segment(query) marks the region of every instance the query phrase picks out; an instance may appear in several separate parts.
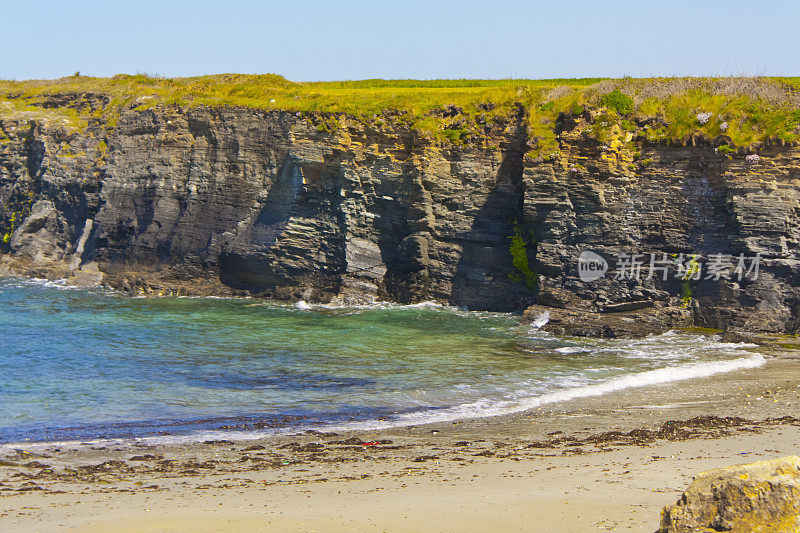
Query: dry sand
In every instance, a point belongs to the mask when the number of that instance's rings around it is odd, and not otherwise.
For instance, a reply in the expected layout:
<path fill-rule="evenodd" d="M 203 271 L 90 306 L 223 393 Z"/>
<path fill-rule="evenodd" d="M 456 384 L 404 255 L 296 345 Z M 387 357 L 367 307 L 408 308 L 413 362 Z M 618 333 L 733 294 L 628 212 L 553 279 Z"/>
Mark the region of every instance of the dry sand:
<path fill-rule="evenodd" d="M 0 451 L 0 532 L 41 531 L 320 531 L 656 531 L 662 507 L 674 503 L 693 476 L 707 469 L 800 453 L 800 363 L 785 354 L 756 369 L 571 401 L 519 415 L 379 431 L 273 437 L 253 441 L 147 445 L 126 440 L 84 444 L 6 445 Z"/>

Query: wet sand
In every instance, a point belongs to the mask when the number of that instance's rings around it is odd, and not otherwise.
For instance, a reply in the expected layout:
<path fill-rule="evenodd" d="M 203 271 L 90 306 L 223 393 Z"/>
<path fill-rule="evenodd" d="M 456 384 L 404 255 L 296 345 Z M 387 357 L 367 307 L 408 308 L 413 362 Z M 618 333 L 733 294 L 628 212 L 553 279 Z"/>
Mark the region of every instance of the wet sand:
<path fill-rule="evenodd" d="M 763 367 L 705 378 L 635 389 L 557 404 L 517 415 L 375 431 L 303 434 L 234 442 L 226 439 L 202 443 L 169 444 L 117 441 L 80 444 L 8 445 L 0 447 L 0 531 L 353 531 L 655 531 L 662 507 L 675 502 L 692 477 L 706 469 L 800 454 L 800 361 L 788 353 L 779 353 Z"/>

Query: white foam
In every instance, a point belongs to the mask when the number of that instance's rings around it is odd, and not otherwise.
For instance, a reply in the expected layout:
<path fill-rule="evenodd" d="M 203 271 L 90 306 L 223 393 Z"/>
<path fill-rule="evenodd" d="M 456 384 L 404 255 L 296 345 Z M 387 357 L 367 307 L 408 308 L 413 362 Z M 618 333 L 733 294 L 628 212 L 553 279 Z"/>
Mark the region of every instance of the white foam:
<path fill-rule="evenodd" d="M 422 309 L 454 314 L 458 316 L 482 319 L 510 319 L 514 317 L 510 313 L 482 311 L 472 311 L 434 301 L 426 301 L 409 304 L 402 304 L 391 302 L 378 301 L 362 304 L 326 303 L 309 303 L 303 300 L 292 304 L 276 301 L 269 301 L 264 303 L 265 306 L 286 307 L 292 307 L 303 310 L 316 310 L 337 311 L 343 314 L 360 314 L 365 312 L 384 311 L 397 311 Z"/>
<path fill-rule="evenodd" d="M 578 346 L 566 346 L 568 347 L 563 347 L 555 349 L 556 352 L 563 354 L 567 354 L 582 353 L 594 351 L 592 349 Z"/>
<path fill-rule="evenodd" d="M 545 311 L 539 315 L 531 324 L 531 328 L 535 330 L 539 330 L 549 322 L 550 318 L 550 311 Z"/>
<path fill-rule="evenodd" d="M 547 382 L 547 389 L 536 388 L 534 382 L 517 381 L 509 384 L 513 390 L 502 389 L 491 392 L 492 397 L 473 400 L 477 395 L 487 396 L 482 387 L 472 392 L 468 386 L 454 385 L 459 394 L 422 396 L 431 403 L 409 397 L 407 402 L 393 402 L 399 411 L 404 408 L 419 409 L 413 412 L 397 415 L 386 420 L 377 420 L 330 425 L 326 424 L 253 431 L 210 430 L 183 436 L 164 436 L 133 439 L 139 442 L 193 442 L 218 438 L 245 440 L 261 438 L 270 435 L 301 432 L 308 429 L 321 430 L 368 430 L 472 418 L 482 418 L 526 411 L 545 405 L 586 397 L 598 396 L 621 390 L 705 377 L 725 372 L 758 367 L 764 364 L 764 357 L 747 351 L 753 344 L 720 342 L 719 338 L 675 332 L 669 332 L 636 340 L 572 340 L 582 346 L 551 347 L 562 345 L 563 341 L 535 328 L 540 328 L 550 319 L 547 311 L 535 319 L 532 326 L 519 325 L 513 328 L 521 343 L 536 339 L 546 340 L 542 352 L 557 352 L 563 354 L 588 352 L 590 357 L 596 355 L 647 360 L 645 369 L 658 360 L 664 368 L 627 374 L 601 381 L 589 376 L 596 370 L 622 370 L 626 362 L 613 360 L 595 369 L 582 369 L 585 379 L 581 380 L 574 376 L 565 376 L 562 381 L 554 383 L 555 377 Z M 430 308 L 445 312 L 464 313 L 474 317 L 509 316 L 500 314 L 470 312 L 432 302 L 404 305 L 383 302 L 359 306 L 337 306 L 311 304 L 302 300 L 293 305 L 287 302 L 258 302 L 247 305 L 263 305 L 302 310 L 325 308 L 364 310 Z M 736 359 L 701 363 L 685 361 L 713 358 L 719 350 Z M 465 402 L 451 407 L 435 407 L 458 402 Z M 31 283 L 50 283 L 45 280 L 38 280 Z M 491 382 L 491 376 L 486 375 L 487 382 Z"/>
<path fill-rule="evenodd" d="M 445 309 L 450 307 L 435 301 L 426 301 L 409 304 L 402 304 L 391 302 L 384 302 L 377 301 L 365 304 L 349 304 L 337 303 L 317 304 L 317 307 L 328 309 L 407 309 L 422 308 Z"/>
<path fill-rule="evenodd" d="M 444 305 L 434 301 L 426 301 L 410 304 L 402 304 L 391 302 L 378 301 L 361 304 L 331 303 L 318 303 L 310 304 L 300 299 L 294 306 L 304 309 L 319 309 L 349 311 L 360 311 L 418 309 L 431 309 L 453 311 L 459 311 L 456 307 Z"/>
<path fill-rule="evenodd" d="M 39 278 L 12 278 L 16 283 L 18 287 L 27 286 L 36 286 L 53 289 L 62 290 L 79 290 L 79 288 L 68 283 L 66 279 L 61 279 L 51 280 Z"/>
<path fill-rule="evenodd" d="M 308 430 L 327 431 L 367 431 L 422 424 L 450 422 L 456 420 L 482 418 L 518 413 L 535 409 L 545 405 L 564 402 L 576 399 L 600 396 L 618 391 L 712 376 L 718 374 L 761 367 L 767 361 L 760 353 L 746 357 L 724 361 L 687 364 L 630 374 L 592 384 L 574 386 L 536 396 L 524 396 L 518 399 L 501 401 L 485 399 L 448 408 L 420 411 L 402 414 L 391 420 L 373 420 L 342 424 L 330 424 L 299 426 L 258 431 L 248 430 L 207 430 L 186 435 L 156 436 L 127 439 L 100 439 L 73 441 L 1 444 L 0 450 L 17 448 L 34 449 L 50 446 L 76 446 L 80 443 L 94 444 L 125 441 L 152 444 L 174 444 L 198 442 L 214 439 L 224 439 L 244 441 L 279 435 L 298 434 Z M 561 384 L 569 386 L 569 381 Z"/>
<path fill-rule="evenodd" d="M 470 403 L 438 410 L 403 414 L 392 420 L 367 422 L 334 426 L 329 430 L 374 430 L 409 425 L 443 422 L 469 418 L 482 418 L 528 411 L 544 405 L 563 402 L 575 399 L 599 396 L 622 390 L 712 376 L 717 374 L 760 367 L 766 362 L 765 358 L 758 353 L 750 356 L 731 360 L 701 363 L 693 363 L 630 374 L 602 381 L 594 384 L 560 390 L 536 396 L 510 401 L 493 401 L 485 399 Z"/>
<path fill-rule="evenodd" d="M 765 358 L 758 353 L 750 356 L 731 360 L 688 364 L 630 374 L 592 384 L 576 386 L 531 397 L 500 401 L 485 399 L 448 408 L 413 412 L 402 414 L 391 420 L 374 420 L 352 423 L 275 429 L 268 431 L 225 431 L 213 430 L 187 436 L 149 437 L 137 440 L 150 443 L 181 442 L 191 442 L 214 439 L 252 440 L 272 435 L 300 433 L 309 429 L 328 431 L 362 431 L 379 430 L 403 426 L 450 422 L 455 420 L 481 418 L 512 414 L 532 410 L 545 405 L 565 402 L 576 399 L 600 396 L 618 391 L 712 376 L 718 374 L 760 367 L 766 362 Z"/>

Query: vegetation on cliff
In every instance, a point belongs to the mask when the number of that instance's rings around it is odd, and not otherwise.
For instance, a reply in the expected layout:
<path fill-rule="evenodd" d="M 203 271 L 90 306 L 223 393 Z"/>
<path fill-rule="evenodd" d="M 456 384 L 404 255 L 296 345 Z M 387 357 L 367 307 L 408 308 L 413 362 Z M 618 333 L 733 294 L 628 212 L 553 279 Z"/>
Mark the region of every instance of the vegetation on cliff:
<path fill-rule="evenodd" d="M 527 249 L 529 244 L 535 244 L 535 240 L 532 233 L 530 237 L 531 243 L 526 242 L 523 232 L 519 227 L 519 223 L 515 221 L 513 228 L 513 232 L 510 238 L 511 243 L 509 250 L 513 259 L 512 263 L 516 271 L 508 276 L 514 281 L 523 284 L 530 290 L 536 290 L 538 287 L 538 274 L 531 269 Z"/>
<path fill-rule="evenodd" d="M 190 106 L 233 106 L 306 113 L 321 133 L 332 133 L 340 126 L 336 117 L 342 114 L 377 128 L 392 126 L 411 127 L 433 141 L 457 144 L 480 144 L 507 125 L 509 117 L 523 112 L 532 141 L 529 157 L 555 158 L 559 153 L 558 124 L 568 116 L 578 123 L 578 132 L 608 145 L 635 142 L 686 142 L 697 134 L 713 140 L 723 155 L 769 140 L 800 141 L 800 78 L 695 78 L 519 80 L 376 80 L 296 83 L 279 76 L 226 74 L 186 78 L 167 78 L 140 74 L 98 78 L 76 75 L 55 80 L 0 81 L 0 117 L 52 121 L 71 129 L 82 129 L 95 120 L 113 128 L 121 111 L 167 105 Z"/>
<path fill-rule="evenodd" d="M 12 235 L 30 213 L 35 197 L 34 191 L 18 191 L 6 201 L 4 216 L 0 217 L 0 252 L 8 247 Z"/>

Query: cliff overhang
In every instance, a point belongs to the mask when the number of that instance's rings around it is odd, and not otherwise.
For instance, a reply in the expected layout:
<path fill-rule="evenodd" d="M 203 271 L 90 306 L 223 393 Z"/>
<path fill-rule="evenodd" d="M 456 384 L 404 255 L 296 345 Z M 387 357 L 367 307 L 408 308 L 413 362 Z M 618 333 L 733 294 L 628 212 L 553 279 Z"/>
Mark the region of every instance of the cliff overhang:
<path fill-rule="evenodd" d="M 796 94 L 791 80 L 590 80 L 585 83 L 525 82 L 466 87 L 443 83 L 408 87 L 395 82 L 365 84 L 360 102 L 356 86 L 298 86 L 282 79 L 152 80 L 1 82 L 0 98 L 0 249 L 4 271 L 37 276 L 96 280 L 133 294 L 219 294 L 347 303 L 435 300 L 476 310 L 528 311 L 532 319 L 551 309 L 551 329 L 578 334 L 635 334 L 648 328 L 604 328 L 605 317 L 618 316 L 655 329 L 682 326 L 794 334 L 800 326 L 800 151 Z M 694 257 L 703 270 L 716 257 L 759 259 L 758 276 L 709 278 L 681 269 L 678 259 Z M 675 264 L 656 275 L 622 276 L 613 269 L 615 260 L 630 255 L 668 257 Z M 589 251 L 613 265 L 603 276 L 586 282 L 579 271 L 580 257 Z M 596 316 L 598 327 L 562 327 L 565 323 L 586 325 L 586 316 Z"/>

